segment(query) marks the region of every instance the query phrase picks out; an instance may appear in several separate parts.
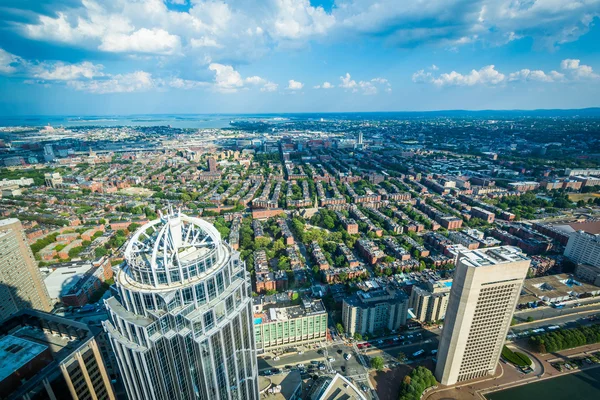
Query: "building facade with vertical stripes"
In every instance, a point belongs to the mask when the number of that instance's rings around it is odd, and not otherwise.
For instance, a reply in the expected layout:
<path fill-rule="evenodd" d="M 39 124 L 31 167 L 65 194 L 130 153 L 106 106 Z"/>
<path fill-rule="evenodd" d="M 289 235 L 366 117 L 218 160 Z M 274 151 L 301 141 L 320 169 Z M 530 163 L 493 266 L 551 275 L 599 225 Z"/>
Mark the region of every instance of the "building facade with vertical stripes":
<path fill-rule="evenodd" d="M 116 295 L 105 301 L 110 317 L 104 325 L 112 344 L 123 380 L 130 400 L 192 400 L 213 400 L 258 399 L 258 372 L 252 314 L 251 290 L 249 276 L 238 252 L 225 243 L 214 226 L 204 220 L 172 212 L 139 228 L 131 238 L 125 251 L 125 262 L 115 273 Z"/>
<path fill-rule="evenodd" d="M 39 399 L 58 400 L 63 399 L 86 400 L 115 400 L 116 396 L 111 381 L 110 373 L 106 367 L 110 360 L 103 357 L 108 344 L 101 339 L 102 329 L 91 327 L 83 323 L 36 310 L 26 309 L 14 314 L 0 325 L 0 398 L 11 400 L 34 400 Z"/>

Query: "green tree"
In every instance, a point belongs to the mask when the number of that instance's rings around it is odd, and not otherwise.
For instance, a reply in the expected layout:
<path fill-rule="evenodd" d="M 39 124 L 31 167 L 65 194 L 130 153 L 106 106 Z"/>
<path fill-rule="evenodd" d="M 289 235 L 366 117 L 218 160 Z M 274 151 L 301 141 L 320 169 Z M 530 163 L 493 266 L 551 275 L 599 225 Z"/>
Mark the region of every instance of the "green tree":
<path fill-rule="evenodd" d="M 361 341 L 362 339 L 362 335 L 360 333 L 356 332 L 353 336 L 354 339 L 358 341 Z"/>
<path fill-rule="evenodd" d="M 100 258 L 106 255 L 107 255 L 108 252 L 107 249 L 106 249 L 102 247 L 98 247 L 94 250 L 95 256 L 96 258 Z"/>
<path fill-rule="evenodd" d="M 378 356 L 377 357 L 373 357 L 370 362 L 371 368 L 375 369 L 378 371 L 382 370 L 384 366 L 384 360 L 382 357 Z"/>

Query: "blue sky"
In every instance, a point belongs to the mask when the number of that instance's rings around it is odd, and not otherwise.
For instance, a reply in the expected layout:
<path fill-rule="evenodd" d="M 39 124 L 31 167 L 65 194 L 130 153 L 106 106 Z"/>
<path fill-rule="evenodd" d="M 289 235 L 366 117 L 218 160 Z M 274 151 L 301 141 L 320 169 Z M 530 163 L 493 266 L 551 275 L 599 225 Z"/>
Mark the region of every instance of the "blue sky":
<path fill-rule="evenodd" d="M 243 0 L 210 1 L 200 0 L 0 0 L 0 115 L 75 114 L 316 112 L 465 109 L 576 108 L 600 106 L 600 0 Z"/>

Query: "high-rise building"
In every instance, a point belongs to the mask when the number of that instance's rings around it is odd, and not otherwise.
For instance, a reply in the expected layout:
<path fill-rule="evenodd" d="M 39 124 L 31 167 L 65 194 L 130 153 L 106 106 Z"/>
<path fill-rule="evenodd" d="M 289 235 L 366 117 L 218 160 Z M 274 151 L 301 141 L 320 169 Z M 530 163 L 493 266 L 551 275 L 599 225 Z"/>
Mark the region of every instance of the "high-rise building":
<path fill-rule="evenodd" d="M 130 400 L 147 399 L 257 400 L 259 395 L 250 280 L 239 253 L 222 240 L 216 228 L 204 220 L 172 212 L 139 228 L 128 242 L 123 265 L 115 271 L 116 296 L 105 301 L 110 317 L 104 325 L 112 344 L 128 395 Z"/>
<path fill-rule="evenodd" d="M 364 145 L 363 144 L 363 132 L 359 132 L 358 135 L 358 140 L 357 144 L 360 146 Z"/>
<path fill-rule="evenodd" d="M 509 246 L 499 247 L 461 252 L 458 257 L 443 329 L 438 349 L 438 359 L 435 374 L 438 381 L 445 385 L 452 385 L 458 382 L 493 374 L 496 368 L 530 262 L 520 249 Z"/>
<path fill-rule="evenodd" d="M 382 332 L 386 329 L 395 330 L 406 324 L 408 309 L 408 298 L 402 290 L 397 290 L 390 288 L 384 288 L 375 290 L 366 291 L 360 291 L 353 295 L 343 299 L 342 316 L 343 323 L 347 333 L 351 335 L 358 333 L 362 335 L 369 333 Z"/>
<path fill-rule="evenodd" d="M 571 234 L 565 249 L 564 255 L 572 261 L 579 264 L 586 264 L 594 266 L 600 266 L 600 234 L 592 234 L 582 231 L 576 231 Z"/>
<path fill-rule="evenodd" d="M 217 172 L 217 163 L 215 158 L 213 157 L 208 157 L 207 161 L 208 165 L 208 171 L 212 173 Z"/>
<path fill-rule="evenodd" d="M 0 392 L 3 399 L 85 399 L 112 400 L 116 398 L 106 366 L 106 360 L 102 358 L 103 349 L 99 335 L 103 333 L 100 328 L 90 327 L 86 324 L 43 312 L 27 309 L 12 316 L 0 324 Z"/>
<path fill-rule="evenodd" d="M 0 220 L 0 321 L 5 319 L 23 309 L 30 308 L 46 311 L 51 311 L 52 305 L 47 290 L 42 280 L 41 275 L 27 241 L 20 221 L 15 218 Z"/>

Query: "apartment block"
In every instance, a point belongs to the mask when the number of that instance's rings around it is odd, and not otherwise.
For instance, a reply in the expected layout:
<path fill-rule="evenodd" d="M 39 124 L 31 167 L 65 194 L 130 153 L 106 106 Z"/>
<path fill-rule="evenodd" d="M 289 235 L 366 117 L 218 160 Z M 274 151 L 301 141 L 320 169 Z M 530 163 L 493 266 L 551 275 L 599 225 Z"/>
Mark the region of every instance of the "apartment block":
<path fill-rule="evenodd" d="M 446 280 L 434 281 L 430 280 L 425 284 L 421 286 L 413 286 L 409 302 L 409 306 L 413 311 L 416 320 L 427 323 L 443 320 L 445 317 L 450 291 L 452 284 L 452 280 Z"/>
<path fill-rule="evenodd" d="M 408 311 L 408 298 L 402 290 L 397 290 L 387 287 L 374 290 L 366 291 L 360 291 L 353 295 L 344 299 L 342 309 L 342 320 L 347 334 L 352 335 L 356 333 L 364 334 L 369 333 L 380 332 L 387 328 L 390 330 L 397 330 L 406 323 Z"/>
<path fill-rule="evenodd" d="M 259 352 L 271 351 L 282 348 L 292 347 L 319 342 L 327 341 L 328 314 L 321 300 L 311 300 L 303 297 L 301 304 L 286 307 L 268 306 L 260 312 L 254 314 L 254 328 L 257 348 Z"/>
<path fill-rule="evenodd" d="M 572 233 L 568 241 L 564 254 L 568 258 L 578 264 L 588 264 L 594 266 L 600 267 L 600 234 L 592 234 L 582 231 L 577 231 Z"/>
<path fill-rule="evenodd" d="M 25 308 L 31 308 L 49 312 L 53 306 L 28 243 L 20 221 L 14 217 L 9 219 L 0 220 L 0 283 L 0 321 Z"/>

